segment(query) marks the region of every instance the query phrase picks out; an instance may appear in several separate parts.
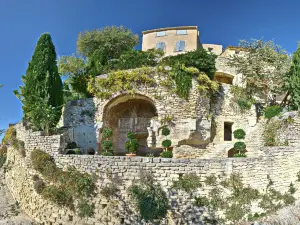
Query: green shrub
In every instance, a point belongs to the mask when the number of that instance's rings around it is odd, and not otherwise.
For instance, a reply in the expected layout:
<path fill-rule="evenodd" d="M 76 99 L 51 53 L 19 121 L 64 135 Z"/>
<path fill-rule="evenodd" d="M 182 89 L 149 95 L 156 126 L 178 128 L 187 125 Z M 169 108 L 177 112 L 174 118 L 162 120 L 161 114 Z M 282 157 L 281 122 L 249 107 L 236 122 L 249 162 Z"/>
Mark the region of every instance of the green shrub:
<path fill-rule="evenodd" d="M 0 155 L 0 168 L 2 168 L 5 163 L 7 158 L 6 155 Z"/>
<path fill-rule="evenodd" d="M 141 180 L 139 184 L 132 185 L 129 189 L 129 193 L 131 194 L 132 199 L 136 206 L 142 218 L 147 221 L 151 221 L 165 218 L 167 212 L 169 208 L 170 210 L 169 200 L 166 193 L 159 184 L 154 184 L 154 181 L 152 175 L 148 173 L 141 173 Z"/>
<path fill-rule="evenodd" d="M 167 136 L 170 134 L 170 129 L 166 127 L 163 127 L 162 130 L 162 135 Z"/>
<path fill-rule="evenodd" d="M 66 149 L 75 149 L 77 146 L 78 145 L 74 142 L 71 142 L 67 144 Z"/>
<path fill-rule="evenodd" d="M 246 154 L 244 153 L 236 153 L 232 156 L 238 158 L 246 157 Z"/>
<path fill-rule="evenodd" d="M 138 140 L 136 138 L 136 134 L 133 132 L 128 132 L 127 136 L 129 140 L 125 143 L 125 147 L 127 151 L 128 152 L 133 154 L 137 154 L 136 153 L 139 147 Z"/>
<path fill-rule="evenodd" d="M 82 218 L 86 217 L 89 218 L 94 216 L 95 205 L 93 204 L 89 204 L 87 200 L 84 199 L 80 201 L 77 206 L 78 213 L 78 217 L 79 216 Z"/>
<path fill-rule="evenodd" d="M 234 144 L 234 148 L 235 150 L 241 152 L 239 151 L 244 151 L 246 148 L 246 144 L 243 142 L 237 142 Z"/>
<path fill-rule="evenodd" d="M 238 129 L 233 132 L 234 136 L 234 138 L 239 139 L 244 139 L 246 134 L 244 130 L 242 129 Z"/>
<path fill-rule="evenodd" d="M 107 151 L 111 150 L 111 149 L 113 145 L 112 141 L 110 140 L 106 140 L 102 141 L 102 146 L 105 151 Z"/>
<path fill-rule="evenodd" d="M 12 143 L 10 142 L 14 139 L 16 139 L 16 131 L 14 127 L 13 126 L 9 126 L 9 127 L 6 131 L 4 136 L 2 140 L 2 143 L 7 145 L 10 144 Z"/>
<path fill-rule="evenodd" d="M 173 158 L 173 154 L 172 151 L 162 151 L 164 152 L 160 153 L 160 156 L 163 158 Z"/>
<path fill-rule="evenodd" d="M 198 207 L 209 207 L 210 202 L 208 198 L 205 196 L 204 197 L 198 196 L 200 197 L 195 197 L 195 200 L 194 205 L 196 205 Z"/>
<path fill-rule="evenodd" d="M 162 146 L 165 148 L 169 148 L 172 144 L 171 140 L 167 139 L 163 141 L 162 142 Z"/>
<path fill-rule="evenodd" d="M 43 194 L 42 193 L 45 188 L 45 184 L 44 181 L 39 178 L 37 179 L 35 179 L 33 183 L 35 191 L 39 194 Z"/>
<path fill-rule="evenodd" d="M 34 149 L 31 154 L 31 160 L 33 168 L 45 176 L 50 175 L 56 173 L 56 166 L 51 157 L 49 154 L 42 151 L 38 149 Z"/>
<path fill-rule="evenodd" d="M 112 137 L 113 133 L 112 129 L 108 128 L 104 128 L 106 129 L 103 129 L 102 136 L 103 138 L 107 138 Z"/>
<path fill-rule="evenodd" d="M 282 122 L 279 120 L 270 120 L 265 124 L 263 133 L 264 145 L 267 146 L 278 146 L 279 144 L 278 138 L 277 135 L 278 130 L 280 130 L 282 126 Z"/>
<path fill-rule="evenodd" d="M 74 209 L 73 198 L 72 194 L 67 190 L 64 188 L 59 188 L 55 186 L 51 185 L 45 187 L 42 193 L 43 198 L 47 199 L 53 202 L 59 206 L 64 206 Z"/>
<path fill-rule="evenodd" d="M 202 186 L 200 180 L 200 178 L 195 174 L 187 174 L 179 178 L 179 180 L 173 182 L 172 188 L 176 189 L 177 190 L 182 190 L 186 192 L 190 192 L 194 191 Z"/>
<path fill-rule="evenodd" d="M 2 156 L 7 154 L 7 146 L 3 145 L 2 145 L 0 149 L 0 155 Z"/>
<path fill-rule="evenodd" d="M 109 152 L 101 152 L 101 155 L 104 156 L 113 156 L 113 153 Z"/>
<path fill-rule="evenodd" d="M 115 184 L 113 183 L 108 183 L 105 187 L 104 186 L 100 192 L 104 197 L 108 199 L 113 196 L 117 195 L 116 194 L 119 190 Z"/>
<path fill-rule="evenodd" d="M 264 114 L 265 118 L 270 119 L 274 117 L 279 115 L 281 112 L 281 107 L 277 105 L 273 105 L 275 106 L 269 106 L 265 109 Z"/>

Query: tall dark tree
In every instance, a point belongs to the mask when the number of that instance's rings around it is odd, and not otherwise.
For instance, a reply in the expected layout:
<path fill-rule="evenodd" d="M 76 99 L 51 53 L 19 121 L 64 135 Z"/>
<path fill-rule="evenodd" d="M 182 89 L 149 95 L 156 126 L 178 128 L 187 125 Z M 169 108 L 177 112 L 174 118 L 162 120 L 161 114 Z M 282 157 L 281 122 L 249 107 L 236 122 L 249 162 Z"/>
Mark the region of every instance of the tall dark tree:
<path fill-rule="evenodd" d="M 36 45 L 34 53 L 26 71 L 26 75 L 21 76 L 24 86 L 20 87 L 20 93 L 17 91 L 15 92 L 23 104 L 24 118 L 30 122 L 36 129 L 48 131 L 48 129 L 56 125 L 60 118 L 63 101 L 63 86 L 62 81 L 59 75 L 56 59 L 57 58 L 55 48 L 49 33 L 46 33 L 41 35 Z"/>
<path fill-rule="evenodd" d="M 292 109 L 299 109 L 300 105 L 300 44 L 299 42 L 297 51 L 293 54 L 292 63 L 289 71 L 285 77 L 285 83 L 284 87 L 287 92 L 285 97 L 282 102 L 282 105 L 287 105 Z"/>

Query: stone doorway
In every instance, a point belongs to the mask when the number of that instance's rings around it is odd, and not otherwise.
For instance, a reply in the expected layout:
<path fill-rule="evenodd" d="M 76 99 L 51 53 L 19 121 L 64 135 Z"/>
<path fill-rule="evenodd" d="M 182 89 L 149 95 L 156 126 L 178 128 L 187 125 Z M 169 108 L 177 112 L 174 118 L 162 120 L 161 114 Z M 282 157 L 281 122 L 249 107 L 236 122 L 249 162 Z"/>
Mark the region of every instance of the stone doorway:
<path fill-rule="evenodd" d="M 224 141 L 232 141 L 232 127 L 233 123 L 231 122 L 224 122 Z"/>
<path fill-rule="evenodd" d="M 148 150 L 147 142 L 148 134 L 148 127 L 150 126 L 150 122 L 153 117 L 157 115 L 155 106 L 152 101 L 148 98 L 144 96 L 138 95 L 133 96 L 129 95 L 125 95 L 117 98 L 111 103 L 111 106 L 108 106 L 105 113 L 104 126 L 113 129 L 114 136 L 113 137 L 114 150 L 116 155 L 123 155 L 125 152 L 125 143 L 127 140 L 127 133 L 130 131 L 136 132 L 139 143 L 138 155 L 144 155 Z"/>

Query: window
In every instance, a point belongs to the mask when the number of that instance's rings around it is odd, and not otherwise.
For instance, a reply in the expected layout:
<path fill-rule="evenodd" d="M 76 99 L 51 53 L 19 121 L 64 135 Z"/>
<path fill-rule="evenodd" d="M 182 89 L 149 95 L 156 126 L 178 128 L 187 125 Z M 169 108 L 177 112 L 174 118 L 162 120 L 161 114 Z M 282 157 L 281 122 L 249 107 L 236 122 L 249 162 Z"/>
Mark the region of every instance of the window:
<path fill-rule="evenodd" d="M 211 52 L 212 52 L 213 48 L 208 48 L 208 51 Z"/>
<path fill-rule="evenodd" d="M 165 49 L 165 43 L 164 42 L 160 42 L 156 44 L 156 49 L 158 49 L 164 51 Z"/>
<path fill-rule="evenodd" d="M 176 30 L 176 34 L 179 35 L 186 35 L 187 34 L 187 30 Z"/>
<path fill-rule="evenodd" d="M 237 56 L 240 52 L 241 51 L 235 51 L 235 53 Z"/>
<path fill-rule="evenodd" d="M 179 52 L 186 50 L 185 49 L 185 41 L 177 41 L 176 44 L 176 51 Z"/>
<path fill-rule="evenodd" d="M 232 141 L 232 127 L 233 123 L 229 122 L 224 122 L 224 141 Z"/>
<path fill-rule="evenodd" d="M 157 32 L 156 35 L 157 37 L 166 36 L 166 31 L 159 31 L 161 32 Z"/>

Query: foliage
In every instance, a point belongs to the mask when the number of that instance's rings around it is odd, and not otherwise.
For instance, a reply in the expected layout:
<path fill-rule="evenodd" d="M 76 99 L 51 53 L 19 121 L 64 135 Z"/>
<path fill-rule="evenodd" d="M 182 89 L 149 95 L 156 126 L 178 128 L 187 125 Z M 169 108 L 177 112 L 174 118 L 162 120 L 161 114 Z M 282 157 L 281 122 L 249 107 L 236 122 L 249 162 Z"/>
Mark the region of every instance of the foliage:
<path fill-rule="evenodd" d="M 267 146 L 278 146 L 279 144 L 279 142 L 277 134 L 278 130 L 282 127 L 282 124 L 280 120 L 274 120 L 274 119 L 269 121 L 265 124 L 263 133 L 264 145 Z"/>
<path fill-rule="evenodd" d="M 101 152 L 101 155 L 104 156 L 113 156 L 113 153 L 111 152 Z"/>
<path fill-rule="evenodd" d="M 34 187 L 35 191 L 39 194 L 43 194 L 41 193 L 43 192 L 45 188 L 45 184 L 43 180 L 37 176 L 38 177 L 34 177 L 33 182 Z"/>
<path fill-rule="evenodd" d="M 186 69 L 187 68 L 183 65 L 177 64 L 179 65 L 174 65 L 173 69 L 172 67 L 171 78 L 174 79 L 176 86 L 176 94 L 180 97 L 184 99 L 188 99 L 190 91 L 190 90 L 192 87 L 192 80 L 193 74 L 188 72 Z"/>
<path fill-rule="evenodd" d="M 129 139 L 125 144 L 125 148 L 129 153 L 136 154 L 137 151 L 139 147 L 138 140 L 136 138 L 136 134 L 133 132 L 128 132 L 127 137 Z"/>
<path fill-rule="evenodd" d="M 284 90 L 286 93 L 286 95 L 282 102 L 282 106 L 288 105 L 289 108 L 293 110 L 298 110 L 300 105 L 300 91 L 299 93 L 300 87 L 300 50 L 299 45 L 298 43 L 298 47 L 292 58 L 292 63 L 288 72 L 285 74 L 284 79 Z M 289 96 L 291 97 L 289 101 L 287 103 L 288 97 Z"/>
<path fill-rule="evenodd" d="M 147 176 L 141 175 L 141 180 L 138 184 L 132 185 L 129 189 L 132 198 L 142 218 L 147 221 L 152 221 L 157 219 L 161 219 L 165 217 L 167 213 L 167 211 L 170 207 L 168 198 L 166 193 L 159 184 L 154 184 L 153 177 L 149 174 L 145 175 Z M 145 177 L 150 178 L 145 180 Z"/>
<path fill-rule="evenodd" d="M 104 128 L 106 129 L 103 129 L 102 136 L 104 138 L 108 138 L 112 137 L 113 133 L 112 129 L 108 128 Z"/>
<path fill-rule="evenodd" d="M 270 101 L 274 102 L 274 94 L 278 93 L 278 94 L 282 93 L 283 85 L 283 77 L 286 73 L 288 69 L 290 62 L 289 56 L 286 53 L 286 51 L 272 41 L 268 41 L 258 40 L 253 39 L 249 41 L 245 40 L 240 40 L 239 46 L 244 54 L 236 54 L 232 56 L 231 60 L 228 61 L 228 66 L 235 68 L 237 74 L 243 74 L 242 81 L 245 85 L 245 92 L 249 99 L 250 99 L 256 95 L 262 93 L 266 96 L 268 96 Z"/>
<path fill-rule="evenodd" d="M 164 158 L 173 158 L 173 154 L 172 151 L 164 151 L 160 153 L 160 156 Z"/>
<path fill-rule="evenodd" d="M 200 178 L 195 174 L 187 174 L 178 178 L 180 179 L 178 180 L 173 182 L 172 188 L 177 189 L 175 190 L 180 190 L 184 191 L 188 193 L 195 191 L 196 189 L 201 187 L 202 186 L 200 180 Z"/>
<path fill-rule="evenodd" d="M 281 112 L 281 107 L 277 105 L 272 105 L 274 106 L 269 106 L 265 109 L 264 114 L 265 118 L 270 119 L 274 117 L 279 115 Z"/>
<path fill-rule="evenodd" d="M 162 141 L 162 146 L 167 149 L 168 148 L 172 145 L 172 144 L 171 140 L 167 139 Z"/>
<path fill-rule="evenodd" d="M 170 129 L 167 127 L 163 127 L 162 130 L 162 135 L 167 136 L 170 134 Z"/>
<path fill-rule="evenodd" d="M 234 148 L 235 150 L 240 152 L 246 149 L 246 144 L 243 142 L 237 142 L 234 144 Z"/>
<path fill-rule="evenodd" d="M 215 186 L 217 183 L 217 177 L 213 175 L 208 176 L 206 177 L 204 182 L 206 185 Z"/>
<path fill-rule="evenodd" d="M 122 54 L 118 59 L 112 60 L 109 61 L 107 67 L 106 71 L 117 70 L 125 70 L 138 68 L 145 67 L 153 67 L 158 65 L 158 60 L 163 56 L 163 52 L 161 50 L 151 49 L 150 50 L 144 51 L 130 50 Z"/>
<path fill-rule="evenodd" d="M 233 132 L 234 138 L 239 139 L 244 139 L 246 134 L 244 130 L 242 129 L 238 129 Z"/>
<path fill-rule="evenodd" d="M 6 155 L 7 153 L 7 146 L 3 145 L 0 147 L 0 156 Z"/>
<path fill-rule="evenodd" d="M 243 112 L 244 112 L 251 109 L 251 107 L 256 101 L 251 95 L 251 93 L 247 93 L 247 89 L 245 88 L 234 85 L 232 87 L 231 85 L 230 91 L 233 95 L 233 100 L 239 107 L 242 113 Z"/>
<path fill-rule="evenodd" d="M 110 140 L 106 140 L 102 141 L 102 146 L 105 151 L 110 151 L 113 145 L 112 141 Z"/>
<path fill-rule="evenodd" d="M 186 54 L 180 54 L 173 56 L 169 56 L 162 59 L 161 62 L 162 65 L 167 65 L 172 67 L 177 64 L 182 64 L 186 66 L 184 67 L 193 67 L 198 69 L 198 71 L 203 72 L 208 75 L 209 78 L 212 79 L 216 71 L 215 64 L 216 55 L 210 54 L 205 50 L 202 48 L 197 49 L 197 50 L 185 53 Z"/>
<path fill-rule="evenodd" d="M 0 168 L 2 168 L 6 161 L 7 157 L 6 155 L 0 155 Z"/>
<path fill-rule="evenodd" d="M 26 76 L 22 76 L 22 80 L 25 86 L 20 87 L 20 91 L 15 91 L 16 96 L 20 99 L 23 105 L 24 118 L 35 128 L 39 130 L 44 130 L 48 134 L 49 129 L 56 126 L 60 118 L 63 101 L 62 82 L 58 72 L 56 61 L 56 52 L 50 34 L 46 33 L 39 38 L 34 53 L 26 71 Z"/>
<path fill-rule="evenodd" d="M 95 183 L 96 177 L 92 175 L 86 173 L 82 173 L 75 169 L 75 167 L 68 167 L 66 171 L 63 170 L 57 167 L 50 155 L 40 150 L 36 149 L 31 152 L 31 159 L 33 168 L 42 174 L 44 178 L 47 182 L 42 192 L 43 197 L 50 200 L 56 204 L 69 207 L 70 209 L 74 209 L 74 199 L 85 200 L 95 194 L 96 185 Z M 47 184 L 51 182 L 51 185 Z"/>
<path fill-rule="evenodd" d="M 78 145 L 74 142 L 71 142 L 67 144 L 66 149 L 75 149 L 77 146 Z"/>
<path fill-rule="evenodd" d="M 117 176 L 113 177 L 112 173 L 108 168 L 106 171 L 106 175 L 110 182 L 111 183 L 106 183 L 105 188 L 104 186 L 100 192 L 108 201 L 111 198 L 109 197 L 117 196 L 117 193 L 120 191 L 118 187 L 119 186 L 121 185 L 120 181 Z"/>
<path fill-rule="evenodd" d="M 238 152 L 240 153 L 235 153 L 233 156 L 233 157 L 240 158 L 246 157 L 246 154 L 244 153 Z"/>
<path fill-rule="evenodd" d="M 74 200 L 72 195 L 68 190 L 61 188 L 57 188 L 56 186 L 50 185 L 45 187 L 42 193 L 43 198 L 47 199 L 51 201 L 60 206 L 65 206 L 71 208 L 69 209 L 74 209 Z"/>
<path fill-rule="evenodd" d="M 82 218 L 85 217 L 93 217 L 94 215 L 95 205 L 93 204 L 89 204 L 87 200 L 83 199 L 78 203 L 77 207 L 78 211 L 78 216 Z"/>
<path fill-rule="evenodd" d="M 5 134 L 2 140 L 2 144 L 9 145 L 7 144 L 11 144 L 11 141 L 16 138 L 16 131 L 14 127 L 13 126 L 9 126 L 5 133 Z"/>
<path fill-rule="evenodd" d="M 12 206 L 11 204 L 11 211 L 14 216 L 18 216 L 20 213 L 20 204 L 17 200 Z"/>
<path fill-rule="evenodd" d="M 137 35 L 135 35 L 128 29 L 122 26 L 118 27 L 114 26 L 110 27 L 104 27 L 106 28 L 87 31 L 83 32 L 79 34 L 77 42 L 77 46 L 78 52 L 82 55 L 91 59 L 94 63 L 98 63 L 101 65 L 105 65 L 108 61 L 113 59 L 117 59 L 124 53 L 132 49 L 138 43 L 138 39 Z"/>
<path fill-rule="evenodd" d="M 216 82 L 212 80 L 204 73 L 200 73 L 198 77 L 197 78 L 198 85 L 198 89 L 200 93 L 206 93 L 213 94 L 217 92 L 219 88 L 219 86 Z"/>
<path fill-rule="evenodd" d="M 113 93 L 123 91 L 127 91 L 130 93 L 134 94 L 137 87 L 141 85 L 142 86 L 150 87 L 155 86 L 156 82 L 154 78 L 151 74 L 151 68 L 143 67 L 138 69 L 129 71 L 129 70 L 124 71 L 120 70 L 115 71 L 108 74 L 106 78 L 91 79 L 88 86 L 89 92 L 101 99 L 106 99 L 111 97 Z"/>

